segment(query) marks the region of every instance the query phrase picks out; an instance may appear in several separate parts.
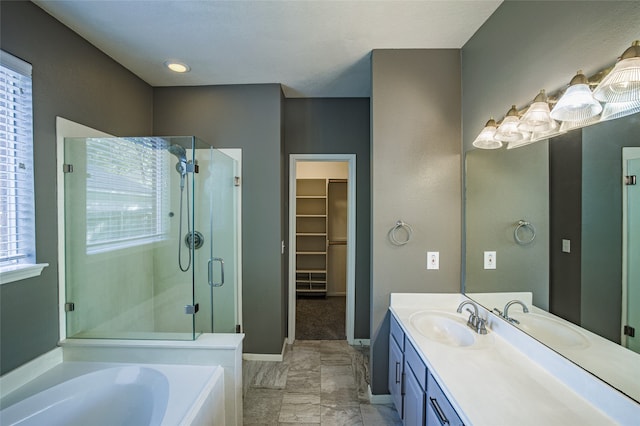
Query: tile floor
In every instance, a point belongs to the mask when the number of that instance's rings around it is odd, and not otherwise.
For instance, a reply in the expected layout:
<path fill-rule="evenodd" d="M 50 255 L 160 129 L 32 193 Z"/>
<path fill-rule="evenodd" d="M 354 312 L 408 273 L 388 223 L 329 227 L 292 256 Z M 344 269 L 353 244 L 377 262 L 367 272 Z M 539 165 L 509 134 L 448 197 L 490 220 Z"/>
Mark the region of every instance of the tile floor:
<path fill-rule="evenodd" d="M 402 425 L 397 412 L 392 406 L 369 404 L 367 387 L 368 377 L 368 347 L 355 348 L 350 346 L 344 341 L 298 341 L 289 346 L 282 362 L 250 361 L 243 361 L 244 425 L 308 425 L 371 426 Z"/>

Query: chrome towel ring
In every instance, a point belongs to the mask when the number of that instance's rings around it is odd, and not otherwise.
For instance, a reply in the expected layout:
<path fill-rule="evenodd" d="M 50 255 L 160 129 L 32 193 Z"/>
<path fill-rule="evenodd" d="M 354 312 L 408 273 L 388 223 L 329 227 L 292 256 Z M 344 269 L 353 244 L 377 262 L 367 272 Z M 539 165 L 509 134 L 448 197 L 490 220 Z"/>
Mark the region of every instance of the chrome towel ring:
<path fill-rule="evenodd" d="M 413 231 L 410 225 L 401 220 L 398 220 L 395 225 L 395 226 L 391 228 L 388 234 L 391 243 L 397 246 L 402 246 L 406 244 L 411 240 Z M 398 232 L 402 230 L 405 233 L 404 238 L 399 237 Z"/>
<path fill-rule="evenodd" d="M 526 245 L 531 244 L 534 240 L 536 236 L 536 230 L 533 224 L 527 221 L 523 220 L 519 220 L 517 225 L 514 231 L 514 239 L 518 245 Z M 528 230 L 530 235 L 529 238 L 523 238 L 518 234 L 522 230 Z"/>

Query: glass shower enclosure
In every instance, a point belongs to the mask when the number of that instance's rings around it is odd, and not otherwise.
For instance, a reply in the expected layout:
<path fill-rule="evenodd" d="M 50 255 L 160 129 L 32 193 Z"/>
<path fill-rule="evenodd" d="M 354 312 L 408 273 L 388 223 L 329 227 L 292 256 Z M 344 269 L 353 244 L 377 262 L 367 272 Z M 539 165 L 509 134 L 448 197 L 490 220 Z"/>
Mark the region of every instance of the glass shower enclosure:
<path fill-rule="evenodd" d="M 236 175 L 237 161 L 193 136 L 169 137 L 66 138 L 64 149 L 64 264 L 66 331 L 68 338 L 195 340 L 201 333 L 235 332 L 238 317 L 237 270 L 238 237 Z"/>

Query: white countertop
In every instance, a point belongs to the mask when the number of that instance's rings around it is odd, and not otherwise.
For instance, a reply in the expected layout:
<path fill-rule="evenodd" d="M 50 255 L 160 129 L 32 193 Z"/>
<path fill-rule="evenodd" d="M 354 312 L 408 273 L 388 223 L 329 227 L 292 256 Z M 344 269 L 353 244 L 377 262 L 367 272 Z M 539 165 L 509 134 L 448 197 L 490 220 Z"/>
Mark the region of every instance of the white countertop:
<path fill-rule="evenodd" d="M 531 336 L 547 344 L 557 352 L 636 400 L 640 402 L 640 355 L 624 347 L 552 314 L 538 308 L 532 304 L 532 293 L 479 293 L 466 295 L 489 310 L 495 307 L 503 307 L 508 300 L 518 299 L 524 301 L 532 313 L 561 322 L 565 328 L 584 338 L 586 345 L 560 344 L 556 341 L 546 342 L 544 334 L 538 336 L 535 329 L 527 331 Z M 524 322 L 516 327 L 522 328 L 527 318 L 516 305 L 511 316 Z"/>
<path fill-rule="evenodd" d="M 454 314 L 461 301 L 468 300 L 463 294 L 391 294 L 390 310 L 398 320 L 408 338 L 420 354 L 427 367 L 436 379 L 466 425 L 593 425 L 622 424 L 637 420 L 640 415 L 640 404 L 634 414 L 634 404 L 626 405 L 632 411 L 623 415 L 604 412 L 575 390 L 575 386 L 591 386 L 583 375 L 577 374 L 580 383 L 568 383 L 559 379 L 544 366 L 545 359 L 551 359 L 553 365 L 551 372 L 558 368 L 557 363 L 562 364 L 562 368 L 580 368 L 562 360 L 554 360 L 553 356 L 561 357 L 549 350 L 534 339 L 510 336 L 511 332 L 497 318 L 489 316 L 489 332 L 486 336 L 476 335 L 479 344 L 466 347 L 453 347 L 425 337 L 411 324 L 410 317 L 419 311 L 436 310 Z M 534 361 L 527 354 L 546 350 L 548 352 Z M 462 323 L 466 323 L 468 314 L 458 314 Z M 593 387 L 603 386 L 601 381 L 594 377 Z M 487 316 L 486 310 L 481 308 L 483 318 Z"/>

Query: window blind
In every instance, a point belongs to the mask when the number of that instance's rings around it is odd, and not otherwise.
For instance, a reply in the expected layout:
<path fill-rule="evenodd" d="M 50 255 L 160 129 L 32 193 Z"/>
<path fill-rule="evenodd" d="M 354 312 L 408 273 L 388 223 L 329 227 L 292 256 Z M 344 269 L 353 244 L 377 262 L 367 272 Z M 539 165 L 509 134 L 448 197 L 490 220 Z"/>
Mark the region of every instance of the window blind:
<path fill-rule="evenodd" d="M 93 138 L 87 140 L 86 219 L 86 244 L 88 253 L 97 253 L 160 240 L 166 238 L 168 226 L 168 173 L 170 166 L 165 140 L 157 138 Z"/>
<path fill-rule="evenodd" d="M 33 181 L 33 128 L 31 65 L 3 51 L 0 51 L 0 226 L 0 267 L 26 263 L 35 263 L 35 215 Z"/>

